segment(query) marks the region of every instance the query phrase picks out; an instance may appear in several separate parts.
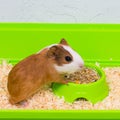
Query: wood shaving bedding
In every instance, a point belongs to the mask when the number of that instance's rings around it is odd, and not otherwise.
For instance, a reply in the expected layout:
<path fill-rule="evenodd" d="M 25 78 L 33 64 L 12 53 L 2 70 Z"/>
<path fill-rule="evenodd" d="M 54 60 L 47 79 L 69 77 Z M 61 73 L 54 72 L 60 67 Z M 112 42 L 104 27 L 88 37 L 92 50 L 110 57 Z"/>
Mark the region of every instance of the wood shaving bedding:
<path fill-rule="evenodd" d="M 95 104 L 94 105 L 88 101 L 85 101 L 84 99 L 76 101 L 73 104 L 65 102 L 64 99 L 65 98 L 60 98 L 54 95 L 50 86 L 46 86 L 30 98 L 25 102 L 27 102 L 27 106 L 19 105 L 11 105 L 8 100 L 9 95 L 7 89 L 7 79 L 9 71 L 11 70 L 13 66 L 10 64 L 5 63 L 7 62 L 3 62 L 0 66 L 0 109 L 46 109 L 55 109 L 53 110 L 61 109 L 66 110 L 70 109 L 75 110 L 112 110 L 110 109 L 119 110 L 120 108 L 120 67 L 104 68 L 103 70 L 105 71 L 107 78 L 107 82 L 109 86 L 110 90 L 108 97 L 107 97 L 102 101 Z"/>

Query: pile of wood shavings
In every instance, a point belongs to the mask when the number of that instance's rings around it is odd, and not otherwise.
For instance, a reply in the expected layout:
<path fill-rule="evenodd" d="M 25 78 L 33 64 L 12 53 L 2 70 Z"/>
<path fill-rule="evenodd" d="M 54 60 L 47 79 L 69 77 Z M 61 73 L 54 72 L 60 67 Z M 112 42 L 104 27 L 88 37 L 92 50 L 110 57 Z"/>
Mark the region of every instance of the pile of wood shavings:
<path fill-rule="evenodd" d="M 71 82 L 78 84 L 86 84 L 90 83 L 95 82 L 100 78 L 96 71 L 90 68 L 84 67 L 84 68 L 77 72 L 75 72 L 71 74 L 67 74 L 64 76 L 65 80 L 69 80 Z"/>
<path fill-rule="evenodd" d="M 5 62 L 4 61 L 1 65 L 0 63 L 0 109 L 24 109 L 45 110 L 49 109 L 58 110 L 120 110 L 120 67 L 108 67 L 103 69 L 105 72 L 108 84 L 110 89 L 109 94 L 105 99 L 95 104 L 92 104 L 91 102 L 83 100 L 80 100 L 76 101 L 73 103 L 72 104 L 65 102 L 64 98 L 60 98 L 54 95 L 50 86 L 46 86 L 38 92 L 25 101 L 27 102 L 27 106 L 18 105 L 18 106 L 10 104 L 8 99 L 9 95 L 7 89 L 7 79 L 9 71 L 11 70 L 13 66 L 12 65 Z"/>

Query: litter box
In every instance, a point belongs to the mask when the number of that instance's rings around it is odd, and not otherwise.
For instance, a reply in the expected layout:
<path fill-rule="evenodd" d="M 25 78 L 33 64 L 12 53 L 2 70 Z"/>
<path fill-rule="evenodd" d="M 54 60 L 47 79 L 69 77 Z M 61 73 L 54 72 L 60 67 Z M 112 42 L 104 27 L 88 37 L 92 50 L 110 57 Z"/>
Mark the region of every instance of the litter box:
<path fill-rule="evenodd" d="M 96 63 L 103 67 L 109 66 L 110 67 L 116 66 L 120 66 L 120 24 L 57 24 L 25 23 L 0 23 L 0 64 L 3 59 L 8 61 L 10 63 L 15 64 L 20 60 L 31 54 L 32 54 L 38 51 L 42 48 L 50 44 L 57 43 L 58 43 L 61 38 L 65 38 L 68 41 L 72 48 L 73 48 L 82 56 L 85 61 L 85 63 L 95 64 Z M 3 119 L 23 119 L 21 118 L 28 119 L 120 119 L 120 110 L 0 110 L 0 118 Z"/>

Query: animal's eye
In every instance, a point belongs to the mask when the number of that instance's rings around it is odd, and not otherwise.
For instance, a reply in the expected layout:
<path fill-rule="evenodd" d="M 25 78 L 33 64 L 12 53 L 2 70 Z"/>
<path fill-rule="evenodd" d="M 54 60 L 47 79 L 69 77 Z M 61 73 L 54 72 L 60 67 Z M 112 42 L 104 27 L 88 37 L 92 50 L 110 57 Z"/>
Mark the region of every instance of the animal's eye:
<path fill-rule="evenodd" d="M 65 59 L 65 60 L 69 62 L 73 60 L 72 59 L 70 56 L 66 56 Z"/>

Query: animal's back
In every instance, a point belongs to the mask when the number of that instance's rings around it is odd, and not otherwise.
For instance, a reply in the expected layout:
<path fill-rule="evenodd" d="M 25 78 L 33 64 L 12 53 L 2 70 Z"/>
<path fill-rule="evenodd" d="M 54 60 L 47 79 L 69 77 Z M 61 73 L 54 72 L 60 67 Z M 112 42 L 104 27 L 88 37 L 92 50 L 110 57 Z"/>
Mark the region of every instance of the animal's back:
<path fill-rule="evenodd" d="M 42 85 L 42 81 L 43 83 L 45 82 L 40 80 L 42 80 L 44 76 L 44 73 L 39 71 L 41 70 L 39 69 L 43 70 L 44 68 L 43 64 L 42 63 L 42 59 L 39 58 L 38 54 L 34 54 L 23 60 L 19 63 L 13 67 L 13 68 L 10 72 L 8 78 L 8 89 L 10 96 L 11 99 L 13 99 L 12 101 L 16 102 L 20 100 L 21 99 L 26 98 L 27 96 L 29 97 L 33 92 L 41 86 L 39 85 Z M 40 61 L 41 59 L 41 63 Z"/>

